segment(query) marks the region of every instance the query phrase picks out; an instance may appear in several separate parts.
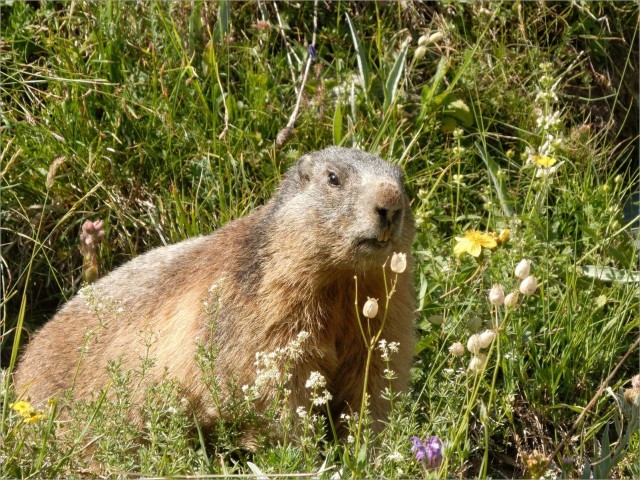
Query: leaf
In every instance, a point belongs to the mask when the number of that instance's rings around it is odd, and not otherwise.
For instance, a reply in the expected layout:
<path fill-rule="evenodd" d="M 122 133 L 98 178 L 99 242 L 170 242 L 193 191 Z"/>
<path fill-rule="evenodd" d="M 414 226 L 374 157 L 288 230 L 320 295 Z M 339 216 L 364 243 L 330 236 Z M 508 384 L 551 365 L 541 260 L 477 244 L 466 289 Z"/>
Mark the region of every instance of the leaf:
<path fill-rule="evenodd" d="M 217 19 L 216 23 L 214 27 L 213 38 L 214 43 L 220 43 L 223 39 L 228 30 L 229 22 L 229 0 L 220 0 L 219 5 Z"/>
<path fill-rule="evenodd" d="M 611 452 L 609 434 L 609 424 L 605 425 L 603 434 L 600 441 L 600 457 L 594 466 L 594 478 L 609 478 L 610 471 L 613 466 L 610 456 Z"/>
<path fill-rule="evenodd" d="M 448 64 L 447 60 L 443 57 L 442 57 L 437 67 L 436 72 L 432 78 L 430 86 L 426 85 L 422 88 L 421 99 L 421 110 L 418 119 L 418 123 L 422 123 L 427 115 L 432 112 L 437 105 L 434 96 L 447 70 Z"/>
<path fill-rule="evenodd" d="M 383 109 L 386 111 L 393 103 L 396 97 L 397 87 L 404 70 L 404 66 L 406 61 L 406 57 L 409 46 L 407 41 L 398 55 L 390 72 L 385 82 L 384 89 L 384 105 Z"/>
<path fill-rule="evenodd" d="M 268 480 L 268 478 L 254 463 L 247 461 L 247 464 L 253 473 L 257 478 L 259 480 Z"/>
<path fill-rule="evenodd" d="M 426 296 L 428 283 L 425 274 L 421 271 L 420 278 L 420 283 L 419 296 L 418 296 L 420 304 L 419 306 L 419 310 L 422 310 L 424 308 L 425 298 Z"/>
<path fill-rule="evenodd" d="M 454 131 L 457 127 L 458 123 L 454 118 L 450 117 L 444 117 L 442 121 L 441 129 L 446 133 L 450 133 Z"/>
<path fill-rule="evenodd" d="M 436 96 L 433 101 L 436 106 L 445 106 L 449 104 L 455 100 L 455 97 L 453 93 L 447 91 Z"/>
<path fill-rule="evenodd" d="M 469 127 L 473 125 L 473 116 L 469 107 L 463 100 L 457 99 L 445 106 L 444 114 L 452 117 L 459 121 L 463 126 Z"/>
<path fill-rule="evenodd" d="M 367 459 L 367 447 L 366 443 L 364 444 L 363 444 L 357 456 L 356 463 L 360 469 L 364 469 Z"/>
<path fill-rule="evenodd" d="M 346 19 L 351 33 L 353 43 L 356 50 L 356 57 L 357 61 L 363 88 L 366 96 L 368 94 L 370 83 L 370 70 L 363 46 L 353 23 L 348 13 L 345 12 Z"/>
<path fill-rule="evenodd" d="M 590 479 L 591 477 L 591 471 L 589 459 L 585 456 L 583 464 L 583 468 L 582 472 L 581 479 Z"/>
<path fill-rule="evenodd" d="M 628 283 L 636 283 L 640 282 L 640 272 L 624 270 L 606 266 L 601 267 L 592 265 L 582 267 L 582 273 L 585 277 L 598 280 L 605 282 Z"/>

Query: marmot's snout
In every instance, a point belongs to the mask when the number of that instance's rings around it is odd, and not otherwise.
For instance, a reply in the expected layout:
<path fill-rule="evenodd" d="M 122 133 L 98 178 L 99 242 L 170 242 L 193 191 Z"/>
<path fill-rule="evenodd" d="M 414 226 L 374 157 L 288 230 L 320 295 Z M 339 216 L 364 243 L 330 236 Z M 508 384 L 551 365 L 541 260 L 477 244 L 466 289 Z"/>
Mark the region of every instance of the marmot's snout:
<path fill-rule="evenodd" d="M 375 192 L 375 210 L 379 218 L 381 231 L 378 240 L 381 241 L 387 241 L 393 232 L 393 230 L 397 228 L 402 216 L 403 202 L 403 194 L 399 187 L 394 183 L 387 181 L 381 181 L 378 186 Z"/>
<path fill-rule="evenodd" d="M 377 182 L 371 190 L 372 200 L 369 207 L 371 210 L 371 218 L 373 222 L 372 229 L 375 239 L 382 245 L 399 235 L 402 225 L 404 210 L 404 192 L 401 186 L 393 180 L 384 179 Z"/>

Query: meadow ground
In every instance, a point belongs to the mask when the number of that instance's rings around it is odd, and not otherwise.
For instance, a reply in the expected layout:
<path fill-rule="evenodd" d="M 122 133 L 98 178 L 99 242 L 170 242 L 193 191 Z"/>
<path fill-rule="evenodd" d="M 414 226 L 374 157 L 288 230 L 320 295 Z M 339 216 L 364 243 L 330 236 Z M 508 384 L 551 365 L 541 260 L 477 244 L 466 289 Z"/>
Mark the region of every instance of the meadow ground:
<path fill-rule="evenodd" d="M 640 477 L 638 415 L 640 400 L 638 340 L 638 4 L 634 2 L 286 2 L 188 2 L 3 2 L 0 6 L 0 155 L 2 310 L 1 472 L 6 477 L 169 475 L 306 473 L 324 477 Z M 295 432 L 295 441 L 273 443 L 265 431 L 254 454 L 242 449 L 237 424 L 220 423 L 212 436 L 204 436 L 184 410 L 170 381 L 149 390 L 143 432 L 126 424 L 128 373 L 112 365 L 112 395 L 70 406 L 62 398 L 40 411 L 15 398 L 10 379 L 20 350 L 34 331 L 86 282 L 150 248 L 209 232 L 255 209 L 269 197 L 283 172 L 301 154 L 333 144 L 363 148 L 403 167 L 419 231 L 415 243 L 419 344 L 409 393 L 387 392 L 395 405 L 383 432 L 373 435 L 365 414 L 348 419 L 351 434 L 343 441 L 326 440 L 330 426 L 318 415 L 282 416 L 276 405 L 261 413 L 240 397 L 234 405 L 240 423 L 270 421 L 270 432 Z M 105 236 L 97 249 L 79 250 L 81 226 L 87 220 L 103 220 Z"/>

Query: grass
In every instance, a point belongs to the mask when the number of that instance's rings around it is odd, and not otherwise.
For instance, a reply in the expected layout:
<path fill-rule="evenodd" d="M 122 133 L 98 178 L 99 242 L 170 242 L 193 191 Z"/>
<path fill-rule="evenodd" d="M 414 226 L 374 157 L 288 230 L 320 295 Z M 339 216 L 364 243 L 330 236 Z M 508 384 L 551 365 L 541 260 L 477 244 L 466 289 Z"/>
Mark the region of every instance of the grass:
<path fill-rule="evenodd" d="M 493 476 L 639 477 L 637 407 L 624 402 L 640 358 L 633 344 L 638 335 L 637 207 L 638 105 L 638 6 L 635 2 L 553 3 L 331 3 L 320 7 L 314 28 L 314 3 L 194 2 L 5 2 L 0 7 L 2 258 L 2 474 L 7 477 L 124 476 L 138 472 L 158 475 L 314 472 L 320 476 L 413 477 Z M 70 406 L 63 397 L 45 411 L 22 414 L 9 406 L 15 401 L 10 378 L 21 344 L 83 283 L 78 235 L 85 220 L 104 219 L 107 236 L 96 259 L 102 274 L 148 249 L 212 231 L 264 203 L 285 170 L 300 154 L 332 144 L 364 148 L 399 164 L 405 170 L 418 227 L 414 252 L 420 307 L 418 348 L 410 392 L 397 395 L 386 430 L 376 437 L 362 417 L 348 420 L 354 443 L 324 439 L 330 428 L 314 415 L 282 417 L 277 408 L 256 413 L 241 395 L 233 406 L 239 419 L 270 427 L 261 431 L 257 453 L 245 452 L 237 425 L 221 424 L 207 437 L 183 410 L 171 379 L 148 390 L 142 433 L 126 424 L 130 373 L 112 365 L 113 394 Z M 513 310 L 489 304 L 486 292 L 497 283 L 508 293 L 518 287 L 513 268 L 526 257 L 540 288 Z M 511 231 L 508 241 L 476 258 L 453 255 L 456 239 L 471 229 L 489 232 Z M 459 340 L 464 346 L 472 333 L 498 326 L 498 332 L 478 373 L 467 371 L 472 355 L 453 356 L 448 348 Z M 411 437 L 438 436 L 445 444 L 440 468 L 428 471 L 411 453 Z M 305 82 L 294 130 L 285 144 L 275 141 L 294 111 L 313 33 L 318 53 Z M 296 432 L 296 440 L 273 444 L 269 429 Z M 205 371 L 214 358 L 203 351 L 203 380 L 216 387 Z"/>

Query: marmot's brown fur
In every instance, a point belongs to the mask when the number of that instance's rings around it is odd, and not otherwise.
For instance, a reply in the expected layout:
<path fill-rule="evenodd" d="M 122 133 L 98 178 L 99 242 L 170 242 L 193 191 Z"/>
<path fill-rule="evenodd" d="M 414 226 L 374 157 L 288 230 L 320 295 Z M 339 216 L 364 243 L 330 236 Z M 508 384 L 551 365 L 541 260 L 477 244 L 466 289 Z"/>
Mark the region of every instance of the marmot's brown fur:
<path fill-rule="evenodd" d="M 414 348 L 414 317 L 415 303 L 410 252 L 414 235 L 414 224 L 400 169 L 376 156 L 355 150 L 334 147 L 302 157 L 287 173 L 273 198 L 263 207 L 211 234 L 153 250 L 128 262 L 72 298 L 29 342 L 14 376 L 17 393 L 39 404 L 72 388 L 72 399 L 89 398 L 93 391 L 109 386 L 108 363 L 119 358 L 124 368 L 137 371 L 145 349 L 154 362 L 145 375 L 151 382 L 168 377 L 177 378 L 201 425 L 211 425 L 217 415 L 195 356 L 199 345 L 213 344 L 217 350 L 214 372 L 220 384 L 252 385 L 256 376 L 256 352 L 270 352 L 287 345 L 302 331 L 309 332 L 300 359 L 292 366 L 290 383 L 292 407 L 308 405 L 310 392 L 304 385 L 313 370 L 323 374 L 332 397 L 331 406 L 335 416 L 346 409 L 358 410 L 361 401 L 366 350 L 356 316 L 354 275 L 358 278 L 358 307 L 360 311 L 367 297 L 380 298 L 380 313 L 371 322 L 372 332 L 379 328 L 384 311 L 385 290 L 381 266 L 395 252 L 408 253 L 408 269 L 400 275 L 381 338 L 399 344 L 399 352 L 391 356 L 390 368 L 395 372 L 394 389 L 398 391 L 406 387 Z M 388 381 L 384 377 L 385 365 L 377 353 L 372 360 L 368 388 L 373 419 L 385 419 L 389 403 L 380 396 Z M 211 311 L 204 306 L 213 284 L 220 286 L 213 330 Z M 142 405 L 142 391 L 132 392 L 134 404 Z"/>

